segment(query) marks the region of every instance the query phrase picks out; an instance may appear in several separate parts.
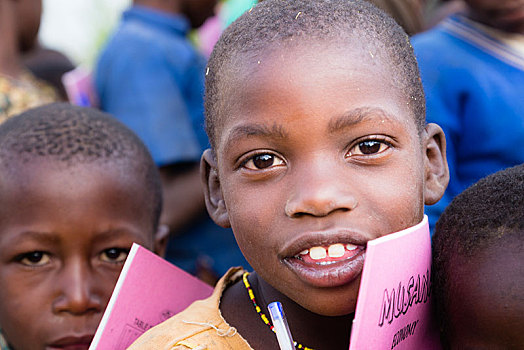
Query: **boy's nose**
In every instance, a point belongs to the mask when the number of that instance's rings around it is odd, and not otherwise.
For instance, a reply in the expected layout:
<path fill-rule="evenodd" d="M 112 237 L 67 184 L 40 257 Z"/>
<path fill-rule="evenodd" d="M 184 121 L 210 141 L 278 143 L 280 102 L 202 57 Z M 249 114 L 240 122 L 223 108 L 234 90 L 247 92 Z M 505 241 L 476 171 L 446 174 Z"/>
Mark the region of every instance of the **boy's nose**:
<path fill-rule="evenodd" d="M 311 164 L 303 171 L 303 175 L 295 178 L 294 184 L 285 206 L 285 212 L 288 217 L 296 218 L 305 215 L 320 217 L 329 215 L 330 213 L 338 211 L 350 211 L 356 208 L 358 203 L 357 198 L 350 187 L 348 179 L 337 168 L 337 166 L 322 163 L 320 164 Z"/>
<path fill-rule="evenodd" d="M 75 315 L 80 315 L 88 313 L 95 313 L 103 311 L 102 299 L 101 294 L 97 292 L 96 282 L 92 272 L 87 264 L 77 263 L 65 268 L 56 282 L 56 286 L 59 290 L 53 304 L 53 311 L 56 313 L 69 313 Z"/>

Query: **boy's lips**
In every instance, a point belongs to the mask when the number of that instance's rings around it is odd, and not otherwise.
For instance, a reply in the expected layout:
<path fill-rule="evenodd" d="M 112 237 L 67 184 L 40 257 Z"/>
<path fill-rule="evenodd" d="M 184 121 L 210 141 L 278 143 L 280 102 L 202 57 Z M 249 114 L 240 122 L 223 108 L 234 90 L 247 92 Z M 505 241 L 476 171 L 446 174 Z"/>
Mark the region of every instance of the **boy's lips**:
<path fill-rule="evenodd" d="M 349 283 L 357 278 L 362 270 L 364 261 L 367 239 L 363 235 L 351 232 L 341 231 L 337 232 L 304 234 L 286 246 L 283 250 L 283 254 L 280 254 L 281 259 L 301 280 L 315 287 L 338 287 Z"/>
<path fill-rule="evenodd" d="M 70 336 L 66 336 L 56 340 L 54 340 L 46 346 L 46 350 L 87 350 L 93 339 L 94 335 L 90 334 L 91 335 L 79 336 L 74 335 Z"/>

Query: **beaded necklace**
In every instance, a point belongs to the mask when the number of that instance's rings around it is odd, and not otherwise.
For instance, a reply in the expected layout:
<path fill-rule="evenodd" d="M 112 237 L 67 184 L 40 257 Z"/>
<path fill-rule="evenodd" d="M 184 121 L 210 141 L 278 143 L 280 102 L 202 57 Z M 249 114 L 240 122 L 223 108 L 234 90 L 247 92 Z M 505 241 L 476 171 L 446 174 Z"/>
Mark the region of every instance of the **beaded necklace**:
<path fill-rule="evenodd" d="M 258 313 L 264 323 L 274 332 L 275 332 L 274 327 L 258 305 L 256 301 L 254 293 L 249 283 L 248 278 L 249 272 L 245 272 L 243 275 L 243 280 L 245 287 L 248 292 L 249 297 L 253 304 L 257 313 Z M 294 342 L 295 348 L 297 349 L 310 350 L 315 350 L 312 348 L 310 348 L 303 345 L 295 341 Z"/>

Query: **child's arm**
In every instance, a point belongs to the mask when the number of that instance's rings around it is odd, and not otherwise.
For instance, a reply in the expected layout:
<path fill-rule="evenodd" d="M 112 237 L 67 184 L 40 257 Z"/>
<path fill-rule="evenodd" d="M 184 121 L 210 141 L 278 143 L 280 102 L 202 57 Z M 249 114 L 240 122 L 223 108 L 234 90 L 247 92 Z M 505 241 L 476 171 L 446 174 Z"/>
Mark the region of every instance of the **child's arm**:
<path fill-rule="evenodd" d="M 15 78 L 19 76 L 22 70 L 20 63 L 19 47 L 17 39 L 16 23 L 15 22 L 16 15 L 13 1 L 9 0 L 0 0 L 0 75 L 5 75 L 9 77 Z"/>
<path fill-rule="evenodd" d="M 193 221 L 205 212 L 205 207 L 204 200 L 200 178 L 199 164 L 191 164 L 187 165 L 183 164 L 174 164 L 169 166 L 161 167 L 160 171 L 163 189 L 164 205 L 161 217 L 160 222 L 168 226 L 171 234 L 176 234 L 185 226 Z"/>

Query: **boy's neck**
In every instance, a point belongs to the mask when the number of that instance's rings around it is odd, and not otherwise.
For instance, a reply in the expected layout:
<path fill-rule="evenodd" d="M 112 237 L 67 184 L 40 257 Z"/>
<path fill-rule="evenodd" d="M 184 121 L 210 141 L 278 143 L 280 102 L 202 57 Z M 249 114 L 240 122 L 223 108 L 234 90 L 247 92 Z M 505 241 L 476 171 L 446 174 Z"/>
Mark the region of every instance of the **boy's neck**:
<path fill-rule="evenodd" d="M 316 349 L 323 348 L 347 350 L 349 346 L 349 340 L 353 315 L 330 317 L 317 314 L 305 309 L 295 302 L 284 295 L 267 283 L 257 273 L 252 273 L 248 278 L 254 293 L 256 301 L 264 313 L 269 318 L 267 306 L 271 301 L 280 301 L 283 306 L 294 340 L 304 346 Z M 255 310 L 243 282 L 239 281 L 225 291 L 220 307 L 223 316 L 230 325 L 234 326 L 254 349 L 274 349 L 278 348 L 275 335 L 262 320 Z"/>

